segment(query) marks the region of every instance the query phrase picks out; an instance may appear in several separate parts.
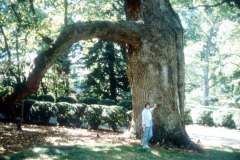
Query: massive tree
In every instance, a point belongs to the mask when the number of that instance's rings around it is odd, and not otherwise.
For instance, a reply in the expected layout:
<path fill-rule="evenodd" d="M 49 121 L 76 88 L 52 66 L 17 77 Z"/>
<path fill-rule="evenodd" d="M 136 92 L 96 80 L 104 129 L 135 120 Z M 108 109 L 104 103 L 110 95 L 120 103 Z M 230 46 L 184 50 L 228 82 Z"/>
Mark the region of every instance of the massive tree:
<path fill-rule="evenodd" d="M 48 49 L 38 55 L 35 59 L 30 73 L 25 83 L 7 98 L 9 106 L 13 107 L 23 98 L 28 95 L 36 92 L 39 86 L 40 81 L 46 72 L 63 53 L 75 43 L 81 40 L 96 38 L 100 38 L 109 41 L 117 43 L 127 48 L 127 75 L 132 89 L 133 113 L 133 120 L 132 129 L 137 136 L 141 136 L 141 112 L 147 100 L 152 104 L 157 103 L 159 107 L 154 112 L 154 135 L 161 134 L 167 135 L 164 140 L 178 146 L 183 146 L 201 151 L 198 147 L 191 142 L 185 130 L 183 121 L 184 109 L 184 64 L 183 41 L 183 29 L 179 18 L 172 8 L 169 0 L 125 0 L 125 5 L 126 21 L 120 21 L 116 22 L 110 21 L 95 21 L 79 22 L 67 25 L 63 29 L 57 39 L 50 44 Z"/>

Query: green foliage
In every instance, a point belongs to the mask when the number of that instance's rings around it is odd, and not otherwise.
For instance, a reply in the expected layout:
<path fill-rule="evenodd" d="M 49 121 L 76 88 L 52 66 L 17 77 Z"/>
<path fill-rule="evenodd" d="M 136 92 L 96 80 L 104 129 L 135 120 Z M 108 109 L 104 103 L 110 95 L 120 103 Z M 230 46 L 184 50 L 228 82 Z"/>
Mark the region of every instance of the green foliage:
<path fill-rule="evenodd" d="M 28 99 L 37 100 L 38 100 L 38 96 L 34 94 L 32 94 L 28 96 L 24 99 L 30 100 Z"/>
<path fill-rule="evenodd" d="M 132 100 L 123 100 L 121 101 L 116 105 L 121 106 L 127 109 L 128 110 L 132 110 Z"/>
<path fill-rule="evenodd" d="M 117 130 L 117 126 L 121 126 L 125 124 L 126 124 L 127 120 L 127 114 L 125 113 L 128 111 L 124 108 L 120 106 L 101 106 L 103 107 L 103 111 L 102 115 L 104 122 L 108 123 L 108 125 L 114 130 L 112 131 L 116 131 Z"/>
<path fill-rule="evenodd" d="M 190 113 L 193 121 L 194 123 L 199 124 L 210 126 L 213 126 L 214 124 L 213 118 L 212 117 L 213 111 L 206 109 L 199 108 L 196 108 L 192 109 Z"/>
<path fill-rule="evenodd" d="M 6 116 L 4 117 L 10 118 L 11 115 L 11 111 L 10 107 L 6 106 L 3 106 L 3 104 L 6 100 L 6 97 L 12 93 L 13 93 L 14 88 L 10 86 L 4 87 L 1 86 L 1 83 L 0 86 L 0 113 L 2 113 Z"/>
<path fill-rule="evenodd" d="M 232 118 L 233 118 L 234 124 L 235 122 L 236 129 L 240 129 L 240 110 L 239 110 L 235 112 Z"/>
<path fill-rule="evenodd" d="M 0 84 L 0 103 L 2 101 L 3 102 L 6 97 L 12 93 L 13 93 L 14 88 L 10 86 L 4 87 L 3 88 Z"/>
<path fill-rule="evenodd" d="M 58 123 L 62 126 L 63 125 L 70 125 L 71 123 L 76 126 L 79 127 L 80 127 L 81 123 L 82 123 L 83 115 L 86 105 L 80 104 L 72 104 L 65 102 L 58 102 L 60 103 L 56 103 L 57 111 L 57 115 L 56 113 Z"/>
<path fill-rule="evenodd" d="M 62 102 L 75 103 L 77 102 L 73 97 L 69 96 L 61 96 L 57 98 L 56 101 L 57 102 Z"/>
<path fill-rule="evenodd" d="M 91 104 L 98 104 L 98 100 L 95 98 L 91 97 L 87 97 L 82 100 L 79 100 L 80 103 Z"/>
<path fill-rule="evenodd" d="M 24 100 L 23 105 L 24 103 L 24 108 L 23 113 L 24 111 L 23 117 L 23 121 L 26 122 L 38 121 L 37 117 L 34 117 L 36 116 L 32 114 L 31 110 L 32 106 L 36 103 L 36 101 L 32 99 L 26 99 L 28 100 Z M 19 103 L 18 103 L 16 107 L 17 115 L 20 116 L 22 107 L 22 102 L 21 102 Z"/>
<path fill-rule="evenodd" d="M 86 107 L 86 108 L 84 112 L 85 112 L 85 118 L 87 119 L 88 123 L 92 129 L 96 129 L 94 130 L 98 129 L 98 126 L 102 123 L 103 119 L 102 117 L 103 109 L 100 105 L 93 105 Z"/>
<path fill-rule="evenodd" d="M 91 71 L 87 74 L 84 82 L 81 87 L 84 89 L 84 96 L 91 96 L 95 97 L 99 99 L 105 99 L 109 98 L 114 100 L 124 98 L 122 92 L 130 92 L 129 84 L 126 73 L 126 56 L 125 49 L 121 48 L 115 44 L 106 41 L 100 40 L 94 44 L 94 47 L 89 48 L 89 52 L 82 58 L 83 67 Z"/>
<path fill-rule="evenodd" d="M 37 100 L 40 101 L 55 102 L 55 97 L 54 97 L 51 95 L 41 95 L 37 97 Z M 33 96 L 33 98 L 34 98 L 34 97 Z"/>
<path fill-rule="evenodd" d="M 69 120 L 68 114 L 70 110 L 70 105 L 72 105 L 66 102 L 58 102 L 60 103 L 56 103 L 57 111 L 56 118 L 57 116 L 57 121 L 61 127 L 62 126 L 69 125 L 70 121 Z"/>
<path fill-rule="evenodd" d="M 186 125 L 191 124 L 193 124 L 193 121 L 191 115 L 190 116 L 191 109 L 187 108 L 185 108 L 184 117 L 184 122 Z"/>
<path fill-rule="evenodd" d="M 57 110 L 56 111 L 55 103 L 41 101 L 37 101 L 34 103 L 33 104 L 30 109 L 31 115 L 31 121 L 39 122 L 43 124 L 47 124 L 49 122 L 50 118 L 51 117 L 55 115 Z M 33 102 L 29 101 L 27 102 L 30 104 Z"/>
<path fill-rule="evenodd" d="M 74 126 L 79 127 L 81 126 L 84 115 L 84 111 L 87 106 L 84 104 L 71 104 L 71 107 L 68 115 L 69 117 L 69 122 L 73 124 Z"/>
<path fill-rule="evenodd" d="M 215 111 L 213 114 L 213 119 L 214 123 L 218 126 L 221 126 L 229 128 L 234 128 L 236 127 L 234 122 L 233 119 L 233 113 L 227 110 L 228 109 L 223 109 L 221 110 Z"/>
<path fill-rule="evenodd" d="M 99 100 L 98 104 L 103 105 L 111 106 L 112 105 L 116 105 L 116 102 L 114 100 L 108 99 L 104 99 L 100 101 Z"/>

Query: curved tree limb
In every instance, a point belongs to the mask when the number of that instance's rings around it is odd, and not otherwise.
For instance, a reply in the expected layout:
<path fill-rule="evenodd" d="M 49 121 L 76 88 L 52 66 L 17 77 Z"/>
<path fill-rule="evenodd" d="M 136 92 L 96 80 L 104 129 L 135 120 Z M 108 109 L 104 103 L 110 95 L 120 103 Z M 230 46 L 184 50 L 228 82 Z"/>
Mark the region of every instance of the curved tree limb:
<path fill-rule="evenodd" d="M 83 40 L 95 38 L 99 38 L 113 42 L 126 43 L 136 49 L 140 45 L 141 33 L 144 26 L 141 24 L 134 22 L 122 21 L 118 22 L 102 21 L 90 21 L 86 22 L 79 22 L 66 26 L 55 41 L 50 46 L 47 50 L 42 52 L 35 58 L 34 63 L 31 67 L 33 71 L 29 75 L 25 84 L 21 90 L 24 92 L 16 92 L 14 97 L 16 100 L 13 105 L 17 104 L 21 99 L 28 95 L 36 92 L 39 86 L 40 81 L 44 75 L 47 71 L 61 55 L 75 43 L 81 40 Z"/>

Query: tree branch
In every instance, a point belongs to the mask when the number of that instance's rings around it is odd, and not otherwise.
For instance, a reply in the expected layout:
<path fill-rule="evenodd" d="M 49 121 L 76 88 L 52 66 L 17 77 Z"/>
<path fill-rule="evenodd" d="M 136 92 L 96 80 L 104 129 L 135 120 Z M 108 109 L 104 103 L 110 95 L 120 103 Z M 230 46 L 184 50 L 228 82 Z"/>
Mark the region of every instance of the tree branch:
<path fill-rule="evenodd" d="M 229 62 L 232 64 L 238 67 L 239 69 L 240 67 L 240 65 L 232 62 Z"/>
<path fill-rule="evenodd" d="M 1 32 L 4 38 L 5 47 L 7 51 L 8 57 L 8 61 L 10 66 L 11 58 L 11 53 L 9 49 L 8 43 L 7 42 L 7 38 L 5 34 L 1 23 L 0 26 Z"/>
<path fill-rule="evenodd" d="M 36 13 L 34 8 L 33 1 L 34 0 L 29 0 L 30 5 L 30 9 L 33 15 L 34 17 Z"/>
<path fill-rule="evenodd" d="M 227 0 L 223 0 L 222 2 L 219 2 L 213 5 L 211 5 L 205 4 L 192 7 L 187 7 L 190 9 L 195 9 L 200 7 L 204 7 L 208 9 L 209 8 L 213 7 L 217 7 L 227 2 Z"/>
<path fill-rule="evenodd" d="M 41 53 L 35 58 L 32 71 L 29 75 L 26 85 L 29 93 L 35 93 L 38 88 L 40 81 L 46 72 L 61 55 L 75 43 L 81 40 L 85 40 L 95 38 L 99 38 L 110 41 L 115 42 L 126 43 L 131 46 L 135 49 L 139 48 L 141 37 L 142 30 L 145 26 L 141 24 L 134 22 L 123 21 L 119 22 L 101 21 L 90 21 L 86 22 L 78 22 L 74 24 L 67 25 L 60 34 L 55 42 L 53 42 L 49 49 Z"/>

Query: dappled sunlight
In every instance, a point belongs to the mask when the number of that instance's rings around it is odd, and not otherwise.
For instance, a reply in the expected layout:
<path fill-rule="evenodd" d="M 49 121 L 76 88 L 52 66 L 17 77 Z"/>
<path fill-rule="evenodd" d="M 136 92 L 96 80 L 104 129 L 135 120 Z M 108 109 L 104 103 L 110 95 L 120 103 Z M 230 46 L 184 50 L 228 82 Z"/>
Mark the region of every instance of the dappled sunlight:
<path fill-rule="evenodd" d="M 156 151 L 152 150 L 151 153 L 156 156 L 159 157 L 161 157 L 160 153 Z"/>
<path fill-rule="evenodd" d="M 0 155 L 4 154 L 13 153 L 17 151 L 23 150 L 34 147 L 33 152 L 39 154 L 42 156 L 47 155 L 48 150 L 37 146 L 78 146 L 85 148 L 94 152 L 101 152 L 108 153 L 113 150 L 120 153 L 124 151 L 122 147 L 125 146 L 131 147 L 131 145 L 140 146 L 141 140 L 134 137 L 131 137 L 131 133 L 129 131 L 121 132 L 114 132 L 107 130 L 98 130 L 98 131 L 86 129 L 69 127 L 47 126 L 30 125 L 24 124 L 23 127 L 24 132 L 19 132 L 15 130 L 15 126 L 12 124 L 4 124 L 0 133 L 0 138 L 2 145 L 0 149 Z M 198 141 L 204 147 L 208 146 L 219 147 L 225 147 L 240 148 L 240 132 L 236 130 L 231 130 L 223 128 L 207 127 L 194 125 L 190 125 L 185 127 L 192 140 L 197 143 Z M 154 150 L 150 150 L 151 154 L 157 157 L 164 156 L 160 154 L 160 153 L 153 149 Z M 57 150 L 51 151 L 57 154 L 65 154 L 61 149 Z M 151 148 L 160 149 L 156 146 L 151 146 Z M 43 159 L 50 159 L 49 157 L 47 158 L 41 158 Z M 230 148 L 227 152 L 231 152 Z M 115 157 L 116 160 L 119 157 Z M 127 150 L 130 151 L 130 148 Z M 54 159 L 52 156 L 51 159 Z"/>

